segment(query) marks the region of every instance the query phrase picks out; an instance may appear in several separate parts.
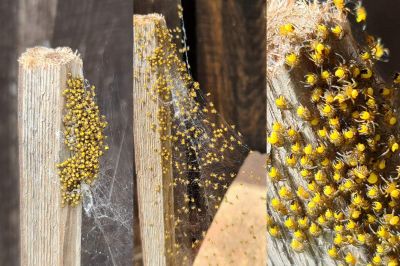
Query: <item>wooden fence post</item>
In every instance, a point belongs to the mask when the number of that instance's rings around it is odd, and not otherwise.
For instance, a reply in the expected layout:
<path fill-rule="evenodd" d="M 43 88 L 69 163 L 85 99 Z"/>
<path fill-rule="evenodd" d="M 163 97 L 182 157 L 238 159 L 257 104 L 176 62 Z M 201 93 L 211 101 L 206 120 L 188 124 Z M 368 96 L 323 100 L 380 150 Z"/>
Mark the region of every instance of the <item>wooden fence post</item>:
<path fill-rule="evenodd" d="M 63 112 L 63 101 L 62 91 L 66 86 L 68 72 L 75 76 L 82 76 L 82 62 L 79 56 L 68 48 L 51 49 L 42 47 L 37 47 L 26 50 L 19 59 L 18 106 L 19 161 L 20 167 L 20 222 L 21 244 L 21 265 L 80 265 L 81 227 L 81 205 L 74 207 L 62 207 L 60 185 L 56 164 L 61 162 L 68 153 L 64 146 L 62 118 Z"/>
<path fill-rule="evenodd" d="M 281 39 L 276 36 L 279 31 L 279 27 L 285 23 L 292 23 L 300 30 L 296 32 L 302 37 L 297 40 L 301 44 L 316 29 L 319 22 L 339 24 L 345 33 L 343 39 L 335 46 L 335 53 L 347 55 L 357 55 L 359 47 L 352 34 L 349 21 L 340 13 L 331 10 L 327 4 L 302 2 L 298 5 L 293 1 L 286 1 L 267 0 L 267 72 L 267 110 L 267 134 L 272 133 L 274 122 L 278 122 L 287 127 L 298 129 L 304 139 L 315 146 L 319 143 L 320 139 L 310 123 L 305 123 L 296 113 L 296 108 L 302 105 L 311 110 L 316 109 L 310 99 L 310 95 L 302 82 L 306 74 L 315 70 L 313 65 L 309 64 L 307 60 L 300 60 L 298 65 L 291 70 L 283 63 L 286 53 L 279 51 L 287 44 L 292 50 L 296 46 L 292 43 L 280 43 Z M 312 237 L 308 239 L 309 243 L 303 252 L 295 252 L 291 247 L 289 235 L 283 235 L 283 239 L 274 238 L 267 233 L 267 265 L 341 265 L 338 261 L 331 258 L 326 251 L 326 246 L 333 242 L 334 235 L 333 230 L 325 230 L 324 234 L 319 237 Z M 271 166 L 276 166 L 285 174 L 286 182 L 294 189 L 300 186 L 307 187 L 307 182 L 299 173 L 288 166 L 285 159 L 290 153 L 290 149 L 281 148 L 277 149 L 273 148 L 271 144 L 267 142 L 267 153 Z M 280 198 L 279 187 L 267 176 L 267 210 L 272 210 L 271 198 Z M 276 100 L 279 96 L 283 96 L 290 104 L 290 110 L 282 110 L 277 107 Z M 284 216 L 272 211 L 273 218 L 283 225 Z M 366 253 L 359 252 L 357 256 L 362 261 L 366 261 Z"/>
<path fill-rule="evenodd" d="M 265 95 L 265 77 L 259 74 L 261 69 L 265 69 L 266 60 L 264 47 L 265 37 L 265 0 L 239 1 L 194 0 L 196 8 L 196 53 L 198 81 L 207 92 L 211 92 L 210 100 L 215 104 L 216 108 L 223 119 L 229 123 L 237 126 L 237 130 L 241 132 L 244 140 L 250 149 L 265 152 L 265 128 L 264 124 L 266 103 L 264 97 L 259 97 Z"/>
<path fill-rule="evenodd" d="M 163 149 L 171 150 L 170 142 L 162 138 L 161 134 L 152 127 L 159 128 L 159 116 L 160 104 L 157 95 L 153 95 L 150 91 L 157 79 L 157 74 L 150 70 L 150 66 L 147 61 L 147 57 L 152 55 L 157 44 L 155 29 L 157 24 L 165 27 L 165 19 L 159 15 L 154 14 L 145 16 L 139 15 L 134 15 L 134 75 L 133 98 L 134 122 L 133 129 L 135 149 L 135 161 L 137 180 L 138 202 L 144 265 L 174 265 L 173 259 L 174 249 L 174 226 L 173 221 L 174 205 L 172 181 L 172 172 L 170 162 L 165 162 L 160 154 Z M 167 126 L 169 121 L 164 121 Z"/>

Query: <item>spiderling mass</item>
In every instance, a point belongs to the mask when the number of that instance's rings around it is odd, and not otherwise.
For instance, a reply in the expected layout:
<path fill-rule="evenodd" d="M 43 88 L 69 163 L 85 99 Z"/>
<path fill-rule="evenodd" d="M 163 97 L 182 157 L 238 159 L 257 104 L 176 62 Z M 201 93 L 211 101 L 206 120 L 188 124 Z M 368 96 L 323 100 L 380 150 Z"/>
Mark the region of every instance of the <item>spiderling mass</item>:
<path fill-rule="evenodd" d="M 348 265 L 399 265 L 400 249 L 400 183 L 398 118 L 396 98 L 400 81 L 400 74 L 395 74 L 392 82 L 383 82 L 374 69 L 375 61 L 385 61 L 389 53 L 380 40 L 364 32 L 365 44 L 358 46 L 356 54 L 342 53 L 347 44 L 346 38 L 352 38 L 349 28 L 333 21 L 319 23 L 307 40 L 299 40 L 296 35 L 297 28 L 295 24 L 288 23 L 281 25 L 277 30 L 285 43 L 303 41 L 302 49 L 290 52 L 285 55 L 285 63 L 288 71 L 295 71 L 298 66 L 311 65 L 313 70 L 305 74 L 303 80 L 295 80 L 303 86 L 308 100 L 307 104 L 294 106 L 281 94 L 275 100 L 276 107 L 282 112 L 294 112 L 305 124 L 309 122 L 318 141 L 311 143 L 304 138 L 297 128 L 287 126 L 279 122 L 274 123 L 268 133 L 267 141 L 273 146 L 273 150 L 286 149 L 285 165 L 275 165 L 271 161 L 268 166 L 268 177 L 279 193 L 269 201 L 269 213 L 267 217 L 268 232 L 273 237 L 289 241 L 292 249 L 297 252 L 304 252 L 312 239 L 319 239 L 327 232 L 332 234 L 331 242 L 326 243 L 326 252 L 333 260 Z M 346 15 L 353 16 L 356 22 L 363 24 L 364 31 L 367 12 L 359 1 L 333 0 L 331 8 Z M 304 181 L 305 186 L 290 184 L 285 168 L 293 168 Z M 367 254 L 367 261 L 361 261 L 359 257 L 360 253 Z M 273 217 L 283 217 L 282 223 Z"/>
<path fill-rule="evenodd" d="M 63 119 L 64 128 L 64 142 L 71 156 L 57 165 L 61 185 L 62 201 L 62 205 L 76 206 L 80 203 L 81 197 L 81 185 L 84 183 L 90 185 L 96 178 L 99 172 L 99 160 L 102 155 L 104 150 L 108 150 L 108 146 L 103 143 L 106 138 L 104 134 L 104 129 L 107 125 L 105 117 L 100 115 L 99 108 L 95 101 L 95 87 L 87 85 L 83 79 L 74 77 L 68 73 L 67 87 L 63 92 L 66 112 Z"/>

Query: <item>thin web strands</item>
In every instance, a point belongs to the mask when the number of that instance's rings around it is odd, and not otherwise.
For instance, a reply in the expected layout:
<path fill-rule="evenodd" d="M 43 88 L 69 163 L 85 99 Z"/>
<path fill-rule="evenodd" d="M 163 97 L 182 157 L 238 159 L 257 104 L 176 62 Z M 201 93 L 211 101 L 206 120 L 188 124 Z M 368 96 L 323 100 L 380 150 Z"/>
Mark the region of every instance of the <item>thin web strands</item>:
<path fill-rule="evenodd" d="M 89 265 L 124 265 L 131 260 L 133 247 L 133 205 L 132 186 L 133 180 L 128 178 L 133 171 L 133 167 L 131 163 L 129 150 L 123 147 L 129 146 L 129 126 L 130 121 L 129 116 L 125 115 L 119 116 L 117 120 L 111 121 L 113 111 L 109 108 L 104 106 L 100 106 L 100 113 L 106 115 L 106 119 L 109 123 L 105 130 L 106 138 L 105 143 L 110 146 L 109 150 L 105 151 L 104 155 L 100 160 L 100 168 L 96 178 L 90 185 L 83 182 L 81 186 L 83 214 L 82 235 L 82 264 Z M 89 90 L 91 86 L 87 80 L 85 80 L 85 89 Z M 99 102 L 96 96 L 94 101 Z M 119 108 L 125 108 L 124 104 Z"/>
<path fill-rule="evenodd" d="M 153 129 L 159 131 L 161 139 L 171 141 L 172 151 L 163 150 L 161 155 L 165 165 L 172 165 L 173 171 L 173 181 L 170 185 L 174 187 L 174 216 L 169 218 L 175 226 L 175 232 L 165 232 L 167 236 L 175 235 L 175 251 L 170 251 L 168 255 L 181 258 L 183 262 L 191 262 L 195 255 L 229 186 L 236 176 L 238 170 L 249 150 L 247 146 L 242 142 L 240 133 L 236 132 L 234 127 L 223 122 L 215 123 L 218 113 L 213 104 L 205 99 L 198 83 L 194 81 L 188 73 L 188 66 L 181 59 L 173 40 L 171 31 L 161 24 L 157 24 L 154 31 L 158 43 L 151 56 L 145 59 L 148 73 L 157 73 L 157 81 L 145 88 L 159 104 L 158 120 L 160 125 L 166 125 L 172 130 L 166 130 L 155 125 Z M 143 54 L 143 50 L 146 45 L 143 40 L 134 40 L 142 44 L 135 48 L 135 53 Z M 236 216 L 232 215 L 232 223 Z"/>

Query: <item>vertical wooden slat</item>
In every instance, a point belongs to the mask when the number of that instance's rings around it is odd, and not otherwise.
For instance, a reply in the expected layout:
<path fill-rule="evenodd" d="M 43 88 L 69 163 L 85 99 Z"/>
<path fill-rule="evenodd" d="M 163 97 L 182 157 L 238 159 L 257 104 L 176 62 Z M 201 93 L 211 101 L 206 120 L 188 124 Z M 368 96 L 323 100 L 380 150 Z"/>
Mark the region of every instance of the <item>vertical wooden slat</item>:
<path fill-rule="evenodd" d="M 236 125 L 238 130 L 244 135 L 245 142 L 251 149 L 265 151 L 265 110 L 266 106 L 265 97 L 265 75 L 262 74 L 266 64 L 265 49 L 265 0 L 245 1 L 232 0 L 228 1 L 216 0 L 197 0 L 196 4 L 197 32 L 197 76 L 201 86 L 211 93 L 211 99 L 216 105 L 218 111 L 228 123 Z"/>
<path fill-rule="evenodd" d="M 18 0 L 18 43 L 16 43 L 19 55 L 29 47 L 40 45 L 46 46 L 50 46 L 50 43 L 54 28 L 55 19 L 57 14 L 56 9 L 58 0 Z"/>
<path fill-rule="evenodd" d="M 77 207 L 61 207 L 61 188 L 56 168 L 56 164 L 64 160 L 67 153 L 62 136 L 62 124 L 63 102 L 62 91 L 66 86 L 67 74 L 71 72 L 73 76 L 82 76 L 82 60 L 68 48 L 52 49 L 39 47 L 29 49 L 20 57 L 18 91 L 18 126 L 19 148 L 20 184 L 20 218 L 21 250 L 21 265 L 80 265 L 81 231 L 81 204 Z"/>
<path fill-rule="evenodd" d="M 382 38 L 383 43 L 390 51 L 390 60 L 387 62 L 377 62 L 376 66 L 383 78 L 387 79 L 391 79 L 394 72 L 399 71 L 400 51 L 397 47 L 400 42 L 400 38 L 398 34 L 392 34 L 400 28 L 400 21 L 397 15 L 393 15 L 400 7 L 400 1 L 382 0 L 380 1 L 364 1 L 362 6 L 365 6 L 368 15 L 367 20 L 367 30 L 369 34 Z"/>
<path fill-rule="evenodd" d="M 19 237 L 18 216 L 18 163 L 17 140 L 16 127 L 17 129 L 17 71 L 17 35 L 18 25 L 17 20 L 18 2 L 14 0 L 6 0 L 0 2 L 0 23 L 3 35 L 0 39 L 0 114 L 1 118 L 0 129 L 0 210 L 0 265 L 19 265 L 18 242 Z"/>
<path fill-rule="evenodd" d="M 181 2 L 181 0 L 153 0 L 151 1 L 134 1 L 133 5 L 133 9 L 135 14 L 144 14 L 157 13 L 162 14 L 165 18 L 168 28 L 174 28 L 180 25 L 180 20 L 178 16 L 178 11 L 177 7 Z"/>
<path fill-rule="evenodd" d="M 105 116 L 109 124 L 105 130 L 105 135 L 109 137 L 106 141 L 110 148 L 104 155 L 101 163 L 100 174 L 98 178 L 91 188 L 95 206 L 82 214 L 82 265 L 131 265 L 133 258 L 133 177 L 134 169 L 132 127 L 132 74 L 133 42 L 132 22 L 133 6 L 132 1 L 120 0 L 71 0 L 58 2 L 53 36 L 51 42 L 52 46 L 66 45 L 79 51 L 85 64 L 85 77 L 92 84 L 96 86 L 97 100 L 101 114 Z"/>
<path fill-rule="evenodd" d="M 0 76 L 1 83 L 0 108 L 2 119 L 0 127 L 0 141 L 2 149 L 0 153 L 0 200 L 0 210 L 2 214 L 0 218 L 0 265 L 18 265 L 19 256 L 18 241 L 18 161 L 16 128 L 17 114 L 17 55 L 28 47 L 36 45 L 54 46 L 67 45 L 74 49 L 79 49 L 88 65 L 85 74 L 97 87 L 100 108 L 106 112 L 107 117 L 114 117 L 106 131 L 116 137 L 109 140 L 110 151 L 105 154 L 106 160 L 117 166 L 103 171 L 117 178 L 119 186 L 112 195 L 110 203 L 132 206 L 132 187 L 133 157 L 132 138 L 121 137 L 129 135 L 132 130 L 131 122 L 131 93 L 132 75 L 125 75 L 124 70 L 128 72 L 132 65 L 132 1 L 112 0 L 104 1 L 88 0 L 83 2 L 79 0 L 64 1 L 52 0 L 5 0 L 0 2 L 0 20 L 5 37 L 0 39 L 2 70 Z M 84 215 L 84 231 L 91 232 L 83 238 L 83 252 L 82 261 L 85 265 L 92 261 L 100 265 L 109 263 L 112 257 L 109 253 L 118 253 L 118 258 L 114 258 L 116 263 L 122 264 L 131 262 L 133 245 L 132 240 L 132 208 L 121 207 L 121 218 L 125 226 L 121 226 L 121 221 L 99 220 L 103 227 L 103 233 L 96 229 L 92 230 L 95 225 L 93 219 Z M 114 243 L 113 247 L 107 246 L 112 236 Z M 122 158 L 117 164 L 117 158 Z M 97 38 L 101 35 L 102 39 Z"/>
<path fill-rule="evenodd" d="M 301 59 L 298 65 L 291 70 L 285 65 L 272 60 L 268 62 L 266 91 L 267 95 L 267 134 L 273 131 L 273 124 L 277 122 L 288 127 L 299 129 L 302 140 L 315 146 L 320 140 L 316 131 L 311 125 L 297 116 L 295 107 L 304 106 L 315 112 L 315 106 L 310 99 L 310 93 L 301 81 L 307 73 L 315 71 L 315 65 L 306 60 Z M 268 33 L 276 32 L 281 23 L 293 23 L 297 28 L 302 29 L 298 44 L 303 43 L 303 38 L 308 38 L 310 34 L 323 17 L 325 23 L 336 23 L 341 26 L 346 34 L 340 42 L 335 45 L 335 52 L 348 58 L 358 54 L 359 45 L 354 38 L 348 21 L 344 15 L 330 11 L 329 6 L 322 5 L 318 2 L 309 5 L 305 1 L 301 7 L 297 6 L 294 1 L 282 2 L 271 0 L 267 17 Z M 317 266 L 321 265 L 332 266 L 341 265 L 341 261 L 332 259 L 328 254 L 325 247 L 331 244 L 335 234 L 333 229 L 325 230 L 320 237 L 307 236 L 307 244 L 303 252 L 297 252 L 292 249 L 290 235 L 283 230 L 281 239 L 267 234 L 267 265 L 304 265 Z M 267 143 L 267 154 L 272 165 L 280 169 L 285 175 L 286 182 L 293 190 L 299 186 L 307 187 L 307 182 L 296 169 L 289 167 L 285 159 L 291 149 L 273 147 L 270 143 Z M 278 191 L 280 187 L 267 176 L 267 208 L 269 213 L 281 228 L 283 228 L 285 216 L 273 210 L 271 203 L 272 198 L 281 199 Z M 276 42 L 274 34 L 267 34 L 267 42 L 266 51 L 272 55 L 279 54 L 279 49 L 283 46 L 292 44 Z M 275 100 L 282 95 L 288 102 L 292 108 L 288 110 L 280 110 L 276 105 Z M 360 265 L 367 261 L 365 252 L 360 247 L 355 254 Z M 329 148 L 330 152 L 339 153 L 337 149 Z M 333 203 L 338 204 L 339 200 Z"/>
<path fill-rule="evenodd" d="M 144 14 L 157 13 L 162 14 L 165 18 L 167 26 L 172 29 L 180 26 L 180 20 L 178 16 L 178 6 L 181 2 L 181 0 L 154 0 L 150 1 L 133 1 L 133 8 L 134 14 Z M 135 236 L 134 240 L 135 252 L 135 258 L 134 262 L 139 264 L 142 263 L 141 260 L 142 253 L 141 246 L 142 244 L 140 238 L 140 227 L 137 218 L 134 226 Z M 134 215 L 135 219 L 139 214 L 137 206 L 137 195 L 136 193 L 134 199 L 135 203 Z M 134 183 L 136 181 L 136 177 L 134 177 Z M 175 43 L 179 46 L 181 43 Z M 135 186 L 136 188 L 136 182 Z"/>
<path fill-rule="evenodd" d="M 150 92 L 158 77 L 156 72 L 150 71 L 150 66 L 146 58 L 151 56 L 157 45 L 155 29 L 157 24 L 165 26 L 165 19 L 158 14 L 144 16 L 134 15 L 134 70 L 133 103 L 134 130 L 133 131 L 135 147 L 135 159 L 137 182 L 139 215 L 144 265 L 174 265 L 173 258 L 174 240 L 174 228 L 171 222 L 174 208 L 172 180 L 172 174 L 171 167 L 165 164 L 161 154 L 164 149 L 168 149 L 171 155 L 171 149 L 169 141 L 163 140 L 160 131 L 152 129 L 154 124 L 159 129 L 160 101 Z"/>
<path fill-rule="evenodd" d="M 266 266 L 266 256 L 265 217 L 265 209 L 266 203 L 265 199 L 266 187 L 265 170 L 264 166 L 266 158 L 265 154 L 261 154 L 257 152 L 250 152 L 240 169 L 237 176 L 228 189 L 220 206 L 209 228 L 198 253 L 194 261 L 193 266 L 213 265 L 231 265 Z"/>
<path fill-rule="evenodd" d="M 0 227 L 4 229 L 0 231 L 0 265 L 19 265 L 19 260 L 18 237 L 19 239 L 18 220 L 18 154 L 16 130 L 17 126 L 17 68 L 17 56 L 29 46 L 41 44 L 48 45 L 52 30 L 55 14 L 55 8 L 58 0 L 36 0 L 32 1 L 20 0 L 6 0 L 1 2 L 0 7 L 0 25 L 2 25 L 3 36 L 0 41 L 1 52 L 0 53 L 1 68 L 0 81 L 2 85 L 2 89 L 0 99 L 0 112 L 3 118 L 0 127 L 0 141 L 2 149 L 0 152 L 0 189 L 0 211 L 2 215 L 0 219 Z"/>

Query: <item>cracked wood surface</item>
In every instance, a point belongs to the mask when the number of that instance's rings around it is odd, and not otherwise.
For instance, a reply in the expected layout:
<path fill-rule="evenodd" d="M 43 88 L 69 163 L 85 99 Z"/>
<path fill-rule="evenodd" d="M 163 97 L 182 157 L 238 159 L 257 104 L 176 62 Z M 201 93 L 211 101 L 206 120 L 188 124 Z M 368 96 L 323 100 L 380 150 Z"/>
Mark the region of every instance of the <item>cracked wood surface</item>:
<path fill-rule="evenodd" d="M 62 120 L 64 100 L 61 92 L 66 88 L 67 74 L 71 73 L 75 76 L 82 76 L 82 62 L 79 56 L 73 53 L 69 48 L 53 49 L 41 47 L 36 47 L 28 50 L 20 57 L 18 91 L 19 162 L 20 168 L 20 235 L 21 265 L 33 266 L 38 265 L 53 265 L 57 266 L 66 265 L 76 266 L 80 265 L 81 245 L 81 205 L 74 207 L 62 207 L 60 185 L 56 165 L 64 160 L 68 155 L 62 135 L 63 129 Z"/>
<path fill-rule="evenodd" d="M 153 125 L 159 126 L 158 116 L 160 101 L 151 92 L 152 88 L 158 77 L 157 72 L 151 70 L 147 58 L 152 55 L 157 45 L 157 39 L 155 31 L 157 23 L 165 27 L 166 23 L 163 16 L 156 14 L 148 15 L 134 15 L 134 53 L 133 118 L 134 123 L 133 132 L 135 148 L 135 155 L 136 177 L 138 198 L 139 218 L 144 265 L 175 265 L 173 253 L 175 241 L 174 236 L 174 226 L 171 222 L 173 216 L 174 206 L 172 179 L 172 171 L 165 172 L 165 164 L 160 153 L 163 149 L 167 149 L 171 152 L 167 142 L 161 140 L 160 132 L 152 129 Z"/>

